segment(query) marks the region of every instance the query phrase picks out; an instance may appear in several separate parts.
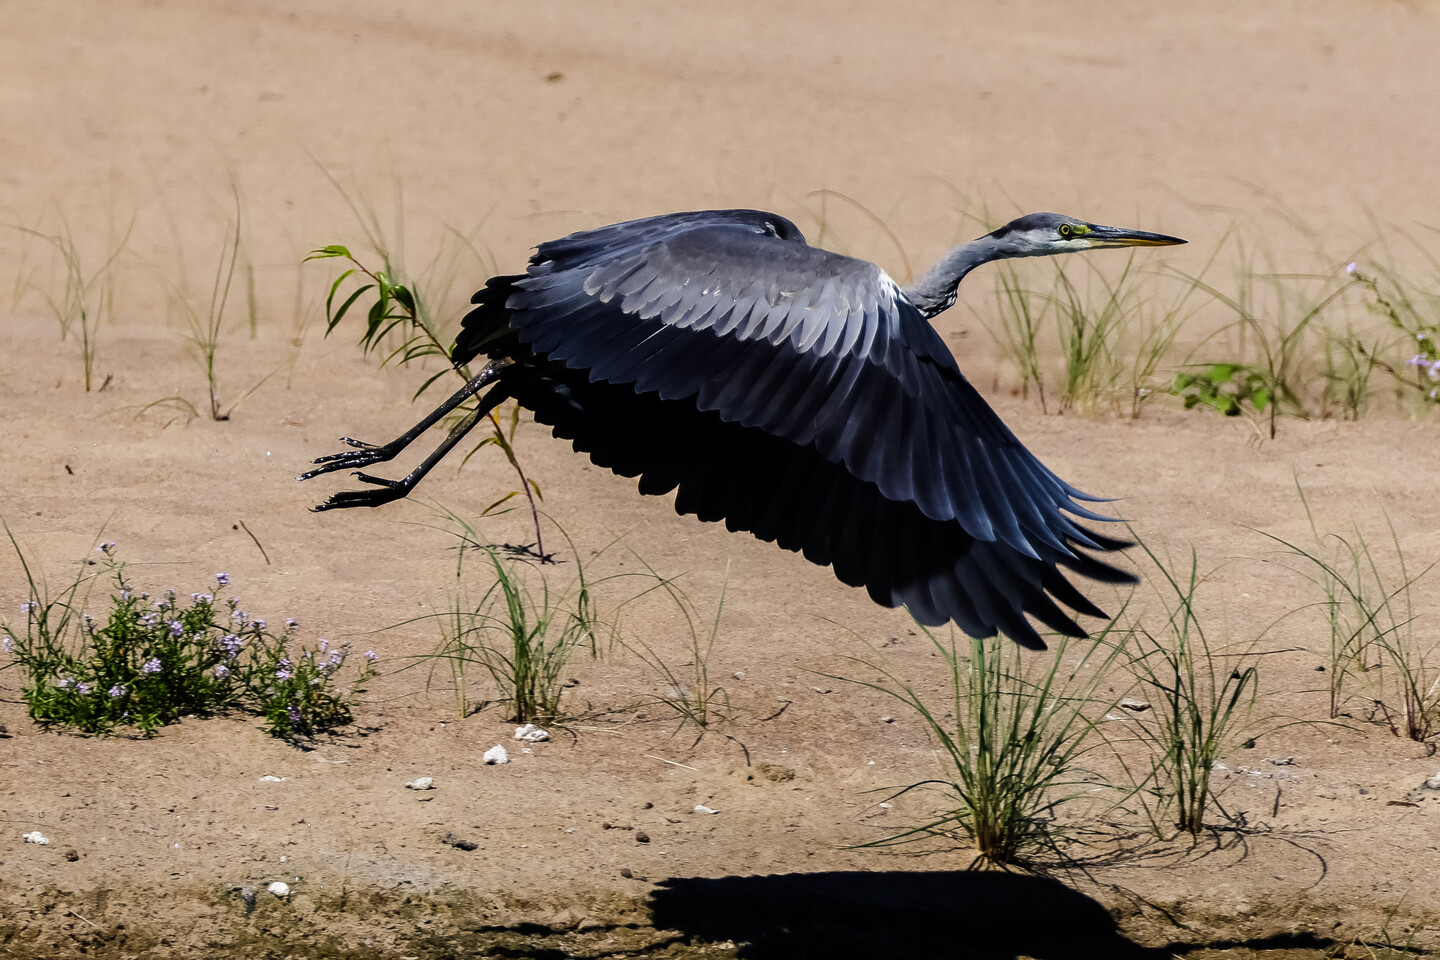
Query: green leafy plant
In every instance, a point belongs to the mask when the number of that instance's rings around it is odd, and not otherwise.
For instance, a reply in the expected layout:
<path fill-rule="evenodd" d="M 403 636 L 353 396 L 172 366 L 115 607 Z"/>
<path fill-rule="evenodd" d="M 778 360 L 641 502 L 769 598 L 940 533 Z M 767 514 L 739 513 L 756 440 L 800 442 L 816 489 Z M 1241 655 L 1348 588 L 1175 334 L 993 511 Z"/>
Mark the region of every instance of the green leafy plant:
<path fill-rule="evenodd" d="M 1170 393 L 1182 398 L 1186 410 L 1199 405 L 1207 406 L 1226 416 L 1240 416 L 1247 402 L 1256 413 L 1262 413 L 1274 403 L 1267 376 L 1251 366 L 1234 363 L 1215 363 L 1196 373 L 1177 373 Z"/>
<path fill-rule="evenodd" d="M 938 788 L 945 799 L 942 815 L 865 846 L 887 845 L 935 836 L 959 837 L 973 845 L 978 859 L 999 864 L 1023 862 L 1040 849 L 1053 849 L 1057 838 L 1056 815 L 1067 803 L 1092 795 L 1096 786 L 1082 768 L 1083 757 L 1099 744 L 1094 720 L 1112 701 L 1097 694 L 1102 683 L 1124 648 L 1112 631 L 1113 620 L 1091 641 L 1075 641 L 1058 636 L 1044 657 L 1029 656 L 1007 638 L 969 639 L 968 659 L 957 651 L 953 635 L 946 641 L 925 630 L 947 669 L 944 705 L 933 705 L 910 684 L 883 667 L 881 682 L 845 679 L 890 695 L 913 711 L 938 747 L 942 776 L 900 789 L 891 799 L 920 788 Z"/>
<path fill-rule="evenodd" d="M 1172 392 L 1185 396 L 1187 409 L 1204 404 L 1232 416 L 1241 412 L 1241 397 L 1250 401 L 1257 411 L 1266 414 L 1269 437 L 1275 438 L 1279 413 L 1308 416 L 1307 383 L 1311 376 L 1308 345 L 1322 315 L 1342 296 L 1348 284 L 1325 274 L 1302 274 L 1258 270 L 1243 244 L 1237 249 L 1240 262 L 1234 292 L 1224 292 L 1199 276 L 1179 275 L 1236 315 L 1228 329 L 1235 330 L 1239 356 L 1244 357 L 1251 342 L 1255 360 L 1208 364 L 1207 376 L 1198 382 L 1177 380 Z"/>
<path fill-rule="evenodd" d="M 446 365 L 423 382 L 415 394 L 416 398 L 448 372 L 453 372 L 466 382 L 472 377 L 467 365 L 450 365 L 448 349 L 428 308 L 410 285 L 397 280 L 388 254 L 383 269 L 371 270 L 354 257 L 344 245 L 330 245 L 313 250 L 306 260 L 342 258 L 352 264 L 333 280 L 325 302 L 328 336 L 363 296 L 374 293 L 374 300 L 366 310 L 366 327 L 360 342 L 366 353 L 387 349 L 381 364 L 397 360 L 403 364 L 427 357 L 439 357 Z M 544 500 L 539 484 L 528 477 L 515 451 L 514 440 L 521 420 L 519 404 L 511 403 L 507 426 L 503 426 L 498 410 L 486 414 L 492 431 L 467 454 L 465 461 L 491 443 L 500 449 L 518 478 L 519 488 L 503 495 L 487 508 L 486 513 L 491 513 L 522 492 L 528 502 L 536 540 L 536 553 L 546 558 L 537 500 Z M 463 418 L 473 407 L 463 403 L 456 414 Z M 336 303 L 346 285 L 354 287 Z"/>
<path fill-rule="evenodd" d="M 30 593 L 21 608 L 24 630 L 0 622 L 0 647 L 26 675 L 21 691 L 32 720 L 85 734 L 105 735 L 130 726 L 146 737 L 184 717 L 244 712 L 262 716 L 267 733 L 288 740 L 313 738 L 351 723 L 354 700 L 376 674 L 375 653 L 366 651 L 361 668 L 346 688 L 337 679 L 351 653 L 348 645 L 332 645 L 321 639 L 312 648 L 294 639 L 298 624 L 290 619 L 279 634 L 240 608 L 238 599 L 217 600 L 212 592 L 193 592 L 188 603 L 170 589 L 155 597 L 133 585 L 111 542 L 98 547 L 104 563 L 87 560 L 74 578 L 52 596 L 6 528 L 25 573 Z M 108 611 L 102 621 L 85 611 L 93 583 L 104 576 L 112 582 Z M 228 574 L 216 574 L 216 587 L 229 586 Z"/>

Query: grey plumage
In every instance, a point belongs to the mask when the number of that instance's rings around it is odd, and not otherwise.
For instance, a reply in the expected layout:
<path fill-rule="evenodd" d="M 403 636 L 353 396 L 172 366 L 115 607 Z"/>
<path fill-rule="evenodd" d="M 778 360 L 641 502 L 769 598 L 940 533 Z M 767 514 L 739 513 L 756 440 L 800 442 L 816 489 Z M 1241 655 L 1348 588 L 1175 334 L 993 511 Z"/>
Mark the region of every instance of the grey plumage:
<path fill-rule="evenodd" d="M 1026 646 L 1044 647 L 1025 614 L 1064 634 L 1084 635 L 1055 599 L 1081 614 L 1104 616 L 1061 575 L 1060 567 L 1093 579 L 1124 583 L 1134 577 L 1082 551 L 1113 551 L 1125 545 L 1080 526 L 1074 519 L 1107 520 L 1082 504 L 1096 499 L 1063 482 L 1026 450 L 965 379 L 928 318 L 952 303 L 959 279 L 986 260 L 1111 245 L 1179 243 L 1174 238 L 1104 227 L 1053 214 L 1032 214 L 952 252 L 914 286 L 903 290 L 873 264 L 811 247 L 791 221 L 760 211 L 734 210 L 674 214 L 607 226 L 540 245 L 524 275 L 494 277 L 476 296 L 451 354 L 457 366 L 485 355 L 491 363 L 448 406 L 493 383 L 483 402 L 490 407 L 511 396 L 597 464 L 639 480 L 642 494 L 676 493 L 676 509 L 797 551 L 888 606 L 904 605 L 924 624 L 952 621 L 974 636 L 1003 632 Z M 361 476 L 382 489 L 336 494 L 319 509 L 384 503 L 406 494 L 439 455 L 401 482 Z M 306 476 L 391 458 L 419 432 L 418 428 L 393 443 L 326 458 Z"/>

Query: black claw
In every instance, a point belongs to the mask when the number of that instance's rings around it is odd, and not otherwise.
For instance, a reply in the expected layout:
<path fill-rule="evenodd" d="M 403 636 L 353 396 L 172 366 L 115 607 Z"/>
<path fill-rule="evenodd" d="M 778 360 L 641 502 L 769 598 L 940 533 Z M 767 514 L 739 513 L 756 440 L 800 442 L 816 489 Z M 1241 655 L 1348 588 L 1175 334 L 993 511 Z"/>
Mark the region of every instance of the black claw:
<path fill-rule="evenodd" d="M 342 491 L 332 494 L 330 498 L 312 508 L 312 512 L 320 512 L 332 509 L 363 506 L 376 507 L 405 497 L 412 486 L 404 481 L 394 481 L 357 472 L 353 475 L 362 482 L 375 485 L 381 488 L 374 490 Z"/>

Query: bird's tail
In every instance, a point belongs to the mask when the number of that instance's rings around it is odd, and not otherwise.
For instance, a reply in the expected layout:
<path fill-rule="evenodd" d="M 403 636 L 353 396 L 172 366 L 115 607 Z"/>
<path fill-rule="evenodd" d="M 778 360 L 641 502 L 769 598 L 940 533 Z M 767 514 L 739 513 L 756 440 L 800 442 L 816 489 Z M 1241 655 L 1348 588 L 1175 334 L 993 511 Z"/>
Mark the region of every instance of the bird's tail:
<path fill-rule="evenodd" d="M 462 320 L 461 329 L 451 350 L 451 360 L 456 366 L 468 363 L 481 354 L 490 354 L 514 337 L 509 322 L 509 311 L 506 304 L 518 281 L 524 279 L 524 275 L 502 275 L 490 278 L 484 287 L 473 295 L 472 302 L 475 306 Z"/>

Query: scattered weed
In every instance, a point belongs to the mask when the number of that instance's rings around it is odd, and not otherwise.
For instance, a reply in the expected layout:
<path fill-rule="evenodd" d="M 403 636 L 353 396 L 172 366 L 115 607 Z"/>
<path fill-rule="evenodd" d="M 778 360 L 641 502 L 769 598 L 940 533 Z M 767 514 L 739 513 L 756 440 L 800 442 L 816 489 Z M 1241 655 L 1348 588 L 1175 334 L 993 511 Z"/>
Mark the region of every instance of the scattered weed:
<path fill-rule="evenodd" d="M 86 393 L 92 390 L 95 354 L 100 321 L 113 313 L 114 301 L 113 271 L 117 260 L 127 244 L 134 225 L 133 219 L 125 233 L 99 267 L 87 277 L 83 268 L 80 251 L 66 222 L 63 234 L 51 235 L 27 227 L 17 226 L 12 227 L 27 235 L 38 238 L 53 246 L 62 258 L 66 272 L 64 293 L 58 300 L 45 290 L 38 288 L 59 322 L 62 342 L 77 330 L 83 368 L 83 375 Z"/>
<path fill-rule="evenodd" d="M 673 579 L 662 578 L 644 559 L 636 555 L 637 559 L 654 579 L 654 586 L 626 603 L 631 603 L 650 593 L 661 590 L 672 603 L 684 621 L 690 656 L 684 672 L 678 671 L 650 644 L 640 638 L 620 641 L 660 678 L 664 690 L 655 698 L 663 705 L 675 711 L 683 723 L 693 723 L 703 735 L 715 721 L 725 722 L 734 718 L 727 690 L 712 679 L 710 672 L 711 655 L 718 635 L 725 599 L 724 585 L 707 631 L 703 629 L 704 618 L 691 599 L 677 587 Z M 727 562 L 726 579 L 728 584 L 729 566 Z"/>

